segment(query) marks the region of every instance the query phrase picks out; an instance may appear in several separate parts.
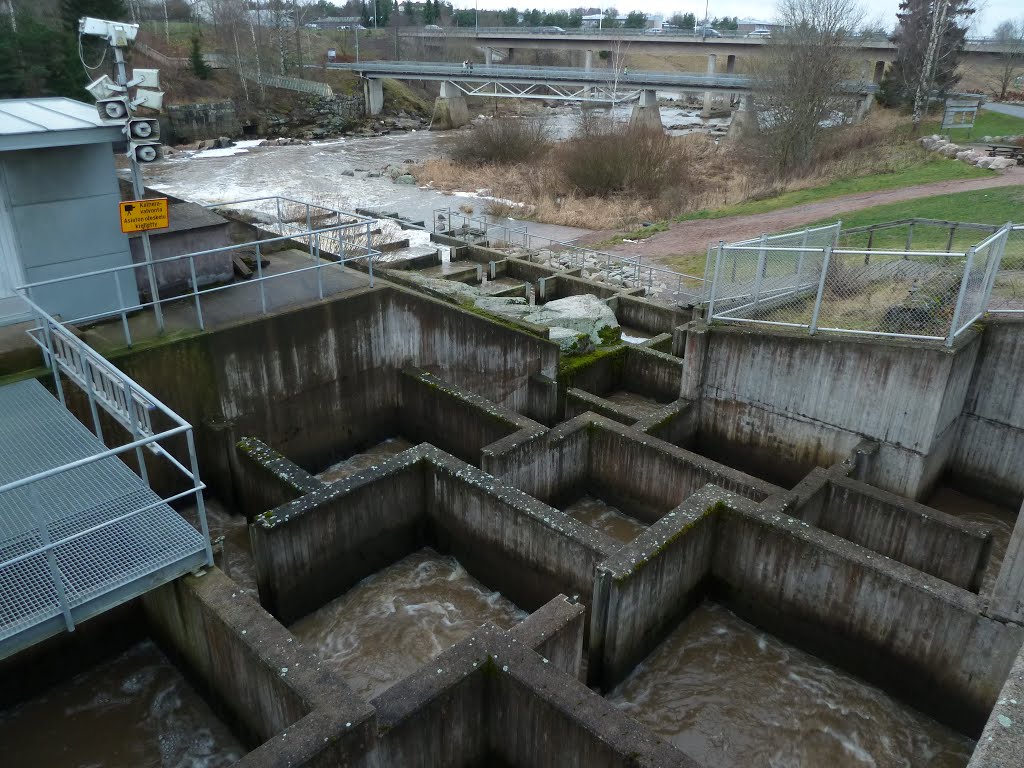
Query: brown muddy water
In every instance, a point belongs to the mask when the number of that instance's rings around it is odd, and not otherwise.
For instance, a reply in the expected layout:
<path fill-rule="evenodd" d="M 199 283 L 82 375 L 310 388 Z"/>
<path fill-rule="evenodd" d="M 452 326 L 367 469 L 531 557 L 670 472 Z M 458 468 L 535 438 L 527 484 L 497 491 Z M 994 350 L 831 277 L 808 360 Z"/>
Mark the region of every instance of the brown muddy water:
<path fill-rule="evenodd" d="M 887 694 L 748 624 L 721 606 L 706 602 L 695 611 L 608 696 L 613 703 L 709 768 L 963 768 L 970 758 L 974 742 L 891 698 Z"/>
<path fill-rule="evenodd" d="M 1017 510 L 1004 507 L 962 493 L 947 486 L 938 486 L 926 503 L 933 508 L 962 519 L 987 525 L 992 530 L 992 546 L 988 563 L 982 580 L 981 593 L 986 594 L 990 593 L 1005 555 L 1013 528 L 1017 518 Z"/>
<path fill-rule="evenodd" d="M 491 622 L 506 630 L 529 615 L 499 593 L 490 590 L 470 576 L 454 558 L 442 556 L 427 547 L 363 580 L 345 594 L 292 625 L 290 631 L 317 653 L 360 695 L 371 699 L 406 677 L 443 651 L 470 635 L 484 623 Z"/>
<path fill-rule="evenodd" d="M 17 706 L 0 713 L 0 764 L 6 768 L 218 768 L 236 763 L 247 751 L 178 671 L 151 641 L 147 641 Z"/>
<path fill-rule="evenodd" d="M 628 544 L 647 528 L 646 525 L 623 513 L 615 507 L 598 498 L 588 495 L 584 495 L 562 510 L 567 514 L 618 541 Z"/>
<path fill-rule="evenodd" d="M 362 452 L 353 455 L 333 465 L 316 475 L 322 481 L 330 483 L 345 479 L 363 470 L 376 465 L 386 459 L 416 445 L 402 437 L 394 437 L 386 439 Z"/>
<path fill-rule="evenodd" d="M 619 390 L 603 396 L 607 400 L 632 413 L 638 420 L 646 417 L 658 411 L 666 405 L 652 398 L 633 392 L 625 390 Z"/>

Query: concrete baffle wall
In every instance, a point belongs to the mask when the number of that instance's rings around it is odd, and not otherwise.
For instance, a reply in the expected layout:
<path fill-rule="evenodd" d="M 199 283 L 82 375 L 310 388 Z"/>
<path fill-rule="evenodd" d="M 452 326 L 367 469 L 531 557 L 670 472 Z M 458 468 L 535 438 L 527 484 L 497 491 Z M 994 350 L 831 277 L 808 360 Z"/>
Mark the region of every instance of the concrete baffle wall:
<path fill-rule="evenodd" d="M 563 506 L 589 491 L 644 523 L 653 524 L 705 484 L 712 483 L 758 501 L 780 492 L 780 488 L 593 413 L 588 413 L 567 421 L 543 435 L 521 439 L 514 436 L 485 447 L 481 466 L 487 472 L 549 504 Z"/>
<path fill-rule="evenodd" d="M 429 445 L 420 445 L 367 470 L 262 515 L 250 526 L 261 603 L 280 620 L 289 624 L 345 592 L 353 584 L 426 545 L 453 556 L 478 580 L 504 594 L 521 608 L 532 611 L 557 594 L 590 595 L 595 564 L 616 550 L 616 543 L 597 531 Z"/>
<path fill-rule="evenodd" d="M 1018 506 L 1024 497 L 1024 420 L 1024 390 L 1021 386 L 1020 375 L 1024 367 L 1024 320 L 987 319 L 973 376 L 961 418 L 959 435 L 954 444 L 949 467 L 955 481 L 973 493 L 1003 504 Z"/>
<path fill-rule="evenodd" d="M 985 525 L 964 520 L 863 483 L 817 468 L 793 490 L 802 500 L 789 510 L 790 514 L 810 524 L 967 590 L 978 593 L 992 546 L 992 533 Z"/>
<path fill-rule="evenodd" d="M 468 638 L 439 655 L 431 664 L 372 700 L 380 725 L 380 740 L 374 752 L 374 766 L 426 766 L 491 764 L 536 766 L 542 768 L 652 768 L 656 766 L 698 768 L 697 764 L 660 738 L 642 728 L 620 710 L 541 657 L 525 643 L 491 625 L 485 625 Z"/>

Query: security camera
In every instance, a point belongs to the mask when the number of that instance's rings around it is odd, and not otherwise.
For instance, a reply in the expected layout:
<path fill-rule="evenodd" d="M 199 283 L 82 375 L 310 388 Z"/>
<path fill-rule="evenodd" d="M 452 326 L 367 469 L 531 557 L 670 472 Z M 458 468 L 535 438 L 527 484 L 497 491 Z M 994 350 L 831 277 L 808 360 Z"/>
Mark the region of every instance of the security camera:
<path fill-rule="evenodd" d="M 89 35 L 104 38 L 114 47 L 125 47 L 136 38 L 139 28 L 139 24 L 130 24 L 122 22 L 110 21 L 88 17 L 84 17 L 79 20 L 79 35 Z"/>

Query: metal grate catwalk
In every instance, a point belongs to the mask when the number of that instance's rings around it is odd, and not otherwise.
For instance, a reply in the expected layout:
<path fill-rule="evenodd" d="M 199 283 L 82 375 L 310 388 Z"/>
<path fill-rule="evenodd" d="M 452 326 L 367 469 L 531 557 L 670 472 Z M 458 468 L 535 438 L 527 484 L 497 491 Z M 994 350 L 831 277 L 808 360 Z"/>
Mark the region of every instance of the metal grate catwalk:
<path fill-rule="evenodd" d="M 145 484 L 116 456 L 106 457 L 0 493 L 0 659 L 66 628 L 67 622 L 53 574 L 56 569 L 72 620 L 79 622 L 204 565 L 206 558 L 205 538 Z M 107 447 L 35 380 L 0 387 L 0 486 L 107 451 Z M 151 504 L 152 508 L 118 520 Z M 52 557 L 43 548 L 53 542 Z"/>

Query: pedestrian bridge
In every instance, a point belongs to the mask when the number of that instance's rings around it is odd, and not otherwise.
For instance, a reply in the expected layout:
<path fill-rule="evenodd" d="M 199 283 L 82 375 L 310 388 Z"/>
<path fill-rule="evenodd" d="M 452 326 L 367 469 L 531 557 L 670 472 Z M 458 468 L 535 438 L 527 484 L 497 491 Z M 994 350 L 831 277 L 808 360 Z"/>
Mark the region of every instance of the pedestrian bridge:
<path fill-rule="evenodd" d="M 658 91 L 703 92 L 707 112 L 714 94 L 747 95 L 754 87 L 754 79 L 748 75 L 680 72 L 636 72 L 625 69 L 530 67 L 491 64 L 471 65 L 443 62 L 403 62 L 373 61 L 365 62 L 328 64 L 329 68 L 353 71 L 363 77 L 368 114 L 379 114 L 383 107 L 383 79 L 442 81 L 441 92 L 438 102 L 449 126 L 455 127 L 469 121 L 464 97 L 474 96 L 615 104 L 636 102 L 642 121 L 660 125 L 656 95 Z M 878 87 L 868 80 L 851 80 L 844 85 L 845 92 L 860 100 L 872 98 Z"/>

